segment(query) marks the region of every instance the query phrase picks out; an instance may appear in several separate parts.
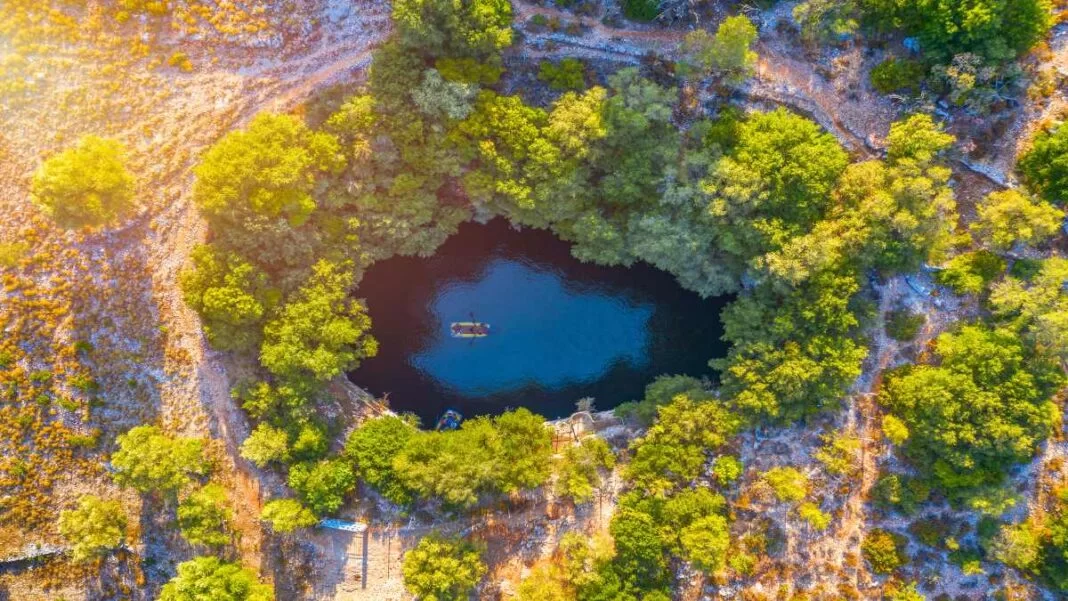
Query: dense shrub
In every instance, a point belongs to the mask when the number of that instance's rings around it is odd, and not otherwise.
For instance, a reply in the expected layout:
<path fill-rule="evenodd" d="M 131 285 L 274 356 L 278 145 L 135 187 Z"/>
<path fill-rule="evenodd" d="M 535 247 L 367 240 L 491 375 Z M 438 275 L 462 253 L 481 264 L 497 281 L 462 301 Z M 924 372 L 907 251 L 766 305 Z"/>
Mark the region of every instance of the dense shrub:
<path fill-rule="evenodd" d="M 886 377 L 880 399 L 906 426 L 910 434 L 904 448 L 907 455 L 945 490 L 973 490 L 986 484 L 997 484 L 1011 464 L 1030 460 L 1038 444 L 1049 435 L 1056 413 L 1049 396 L 1063 380 L 1063 374 L 1050 359 L 1028 350 L 1015 334 L 978 325 L 968 325 L 938 337 L 935 348 L 939 364 L 907 366 L 891 373 Z"/>
<path fill-rule="evenodd" d="M 769 470 L 762 475 L 762 479 L 772 488 L 776 497 L 779 501 L 795 503 L 800 501 L 808 494 L 808 477 L 798 469 L 791 467 L 776 467 Z"/>
<path fill-rule="evenodd" d="M 740 459 L 731 455 L 721 455 L 714 460 L 712 466 L 712 474 L 718 483 L 725 486 L 734 482 L 742 476 L 743 472 L 743 466 Z"/>
<path fill-rule="evenodd" d="M 538 79 L 546 83 L 554 90 L 581 90 L 585 88 L 585 65 L 581 60 L 568 57 L 556 63 L 549 61 L 542 61 L 539 66 Z"/>
<path fill-rule="evenodd" d="M 888 312 L 886 316 L 885 329 L 887 335 L 896 340 L 903 342 L 907 342 L 914 339 L 922 326 L 926 323 L 926 319 L 925 315 L 912 312 L 906 309 L 901 309 Z"/>
<path fill-rule="evenodd" d="M 758 56 L 751 48 L 758 38 L 758 32 L 754 24 L 743 14 L 725 18 L 717 28 L 715 35 L 711 35 L 705 29 L 697 29 L 687 34 L 681 49 L 683 57 L 680 67 L 684 74 L 712 75 L 721 78 L 728 83 L 740 83 L 751 75 Z"/>
<path fill-rule="evenodd" d="M 1030 149 L 1019 158 L 1018 167 L 1026 183 L 1046 200 L 1058 205 L 1064 205 L 1068 200 L 1068 127 L 1063 125 L 1037 134 Z"/>
<path fill-rule="evenodd" d="M 971 52 L 993 61 L 1010 60 L 1027 51 L 1044 37 L 1051 24 L 1050 7 L 1048 0 L 980 0 L 972 3 L 950 2 L 897 2 L 893 0 L 860 0 L 867 22 L 880 29 L 900 29 L 905 35 L 918 37 L 925 55 L 932 59 L 944 61 L 957 54 Z"/>
<path fill-rule="evenodd" d="M 935 278 L 937 282 L 950 288 L 958 294 L 979 294 L 985 291 L 988 284 L 1005 271 L 1006 263 L 1002 258 L 991 252 L 979 250 L 960 254 L 949 261 L 944 268 L 936 273 Z"/>
<path fill-rule="evenodd" d="M 486 567 L 481 559 L 481 550 L 472 543 L 435 534 L 431 534 L 421 539 L 418 544 L 404 555 L 402 567 L 405 588 L 418 598 L 430 601 L 459 601 L 468 599 L 471 593 L 486 572 Z"/>
<path fill-rule="evenodd" d="M 86 226 L 96 227 L 110 224 L 130 214 L 134 207 L 135 178 L 128 171 L 124 160 L 125 148 L 117 141 L 86 135 L 74 146 L 47 159 L 34 175 L 31 190 L 33 201 L 60 226 L 71 228 Z"/>
<path fill-rule="evenodd" d="M 127 518 L 121 504 L 114 500 L 105 500 L 88 494 L 79 499 L 78 508 L 61 512 L 59 519 L 59 532 L 71 544 L 71 557 L 76 563 L 95 559 L 124 543 L 126 535 Z"/>
<path fill-rule="evenodd" d="M 178 524 L 183 536 L 189 543 L 216 547 L 229 543 L 232 515 L 225 489 L 219 484 L 211 483 L 194 492 L 180 502 L 177 511 Z"/>
<path fill-rule="evenodd" d="M 356 479 L 350 464 L 340 459 L 327 459 L 312 463 L 299 463 L 291 467 L 287 482 L 301 497 L 306 505 L 317 515 L 327 515 L 339 510 L 346 496 L 355 488 Z"/>
<path fill-rule="evenodd" d="M 266 503 L 262 510 L 260 520 L 269 523 L 274 531 L 283 534 L 290 533 L 302 528 L 310 527 L 318 523 L 318 518 L 298 501 L 294 499 L 276 499 Z"/>
<path fill-rule="evenodd" d="M 695 400 L 700 400 L 711 398 L 712 394 L 700 380 L 689 376 L 678 375 L 672 376 L 662 375 L 646 386 L 643 400 L 626 402 L 619 405 L 614 409 L 614 415 L 626 420 L 632 420 L 640 426 L 647 427 L 653 424 L 660 406 L 668 404 L 678 395 L 684 395 Z"/>
<path fill-rule="evenodd" d="M 1068 359 L 1068 297 L 1062 283 L 1068 278 L 1068 260 L 1058 257 L 1051 257 L 1040 262 L 1035 273 L 1026 281 L 1010 278 L 996 284 L 991 293 L 991 304 L 996 315 L 1009 330 L 1016 333 L 1028 344 L 1032 344 L 1039 353 L 1051 355 L 1062 361 Z"/>
<path fill-rule="evenodd" d="M 399 479 L 393 466 L 395 458 L 401 453 L 412 438 L 419 435 L 412 420 L 404 417 L 392 416 L 383 416 L 365 421 L 349 435 L 345 448 L 345 454 L 354 464 L 357 475 L 365 482 L 395 504 L 406 505 L 412 501 L 412 493 Z"/>
<path fill-rule="evenodd" d="M 273 586 L 259 582 L 254 572 L 237 564 L 225 562 L 215 557 L 201 556 L 177 565 L 177 575 L 164 585 L 159 596 L 160 601 L 202 601 L 206 599 L 217 599 L 221 601 L 274 601 Z"/>
<path fill-rule="evenodd" d="M 466 420 L 458 431 L 420 432 L 411 438 L 393 460 L 392 467 L 398 480 L 406 489 L 423 498 L 437 498 L 454 507 L 470 507 L 477 502 L 481 494 L 499 494 L 531 489 L 541 485 L 548 479 L 551 470 L 552 436 L 542 417 L 521 408 L 492 418 L 482 416 Z"/>
<path fill-rule="evenodd" d="M 740 418 L 717 400 L 695 401 L 684 395 L 678 395 L 668 404 L 660 407 L 657 423 L 650 427 L 644 436 L 631 444 L 633 456 L 625 472 L 638 489 L 651 494 L 660 494 L 675 489 L 678 485 L 691 482 L 701 474 L 711 452 L 721 447 L 734 436 L 741 424 Z"/>
<path fill-rule="evenodd" d="M 805 502 L 800 505 L 797 510 L 799 517 L 807 523 L 815 530 L 820 531 L 826 530 L 830 526 L 831 516 L 821 510 L 817 504 L 809 502 Z"/>
<path fill-rule="evenodd" d="M 901 59 L 894 57 L 889 57 L 872 69 L 870 76 L 873 87 L 881 93 L 886 94 L 902 90 L 907 90 L 911 92 L 918 92 L 922 81 L 925 75 L 925 69 L 921 62 L 905 59 Z"/>
<path fill-rule="evenodd" d="M 896 508 L 907 514 L 915 513 L 918 509 L 920 504 L 927 500 L 930 494 L 930 487 L 924 480 L 917 478 L 911 478 L 895 474 L 884 474 L 877 481 L 873 491 L 873 499 L 877 505 L 887 508 Z"/>
<path fill-rule="evenodd" d="M 869 532 L 865 537 L 861 547 L 862 554 L 876 574 L 890 574 L 909 561 L 904 550 L 907 540 L 903 536 L 883 530 L 877 529 Z"/>
<path fill-rule="evenodd" d="M 507 0 L 473 0 L 459 4 L 443 0 L 400 0 L 393 5 L 392 17 L 401 41 L 417 52 L 424 52 L 435 56 L 484 57 L 492 55 L 512 44 L 512 6 Z"/>
<path fill-rule="evenodd" d="M 628 18 L 639 21 L 650 21 L 654 19 L 659 15 L 660 7 L 660 0 L 623 0 L 622 5 L 624 15 Z"/>
<path fill-rule="evenodd" d="M 203 457 L 202 442 L 198 439 L 176 438 L 162 433 L 157 427 L 144 425 L 136 427 L 117 437 L 118 449 L 111 457 L 111 464 L 114 469 L 112 478 L 120 485 L 132 487 L 141 492 L 160 491 L 167 493 L 174 493 L 191 482 L 192 477 L 206 473 L 208 467 Z"/>
<path fill-rule="evenodd" d="M 561 457 L 557 462 L 557 492 L 562 496 L 570 497 L 575 503 L 583 503 L 592 500 L 594 491 L 601 488 L 606 471 L 614 468 L 616 458 L 609 444 L 603 439 L 595 435 L 583 438 L 579 444 L 566 447 Z"/>

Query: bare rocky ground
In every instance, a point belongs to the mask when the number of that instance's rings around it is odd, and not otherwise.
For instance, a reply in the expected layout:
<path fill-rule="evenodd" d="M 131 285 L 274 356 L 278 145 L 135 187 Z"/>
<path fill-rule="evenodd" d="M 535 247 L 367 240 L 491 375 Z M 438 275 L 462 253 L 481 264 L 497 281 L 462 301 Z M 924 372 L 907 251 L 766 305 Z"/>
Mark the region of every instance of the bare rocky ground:
<path fill-rule="evenodd" d="M 140 339 L 155 342 L 110 366 L 115 378 L 105 382 L 104 394 L 131 398 L 120 386 L 126 378 L 146 384 L 127 414 L 115 417 L 115 429 L 155 418 L 172 432 L 216 438 L 219 463 L 236 503 L 240 558 L 274 576 L 289 598 L 398 600 L 406 598 L 398 573 L 403 549 L 431 528 L 468 533 L 489 543 L 492 573 L 479 596 L 494 599 L 513 589 L 528 567 L 548 554 L 561 534 L 575 528 L 591 533 L 606 526 L 617 478 L 596 507 L 574 510 L 543 499 L 520 499 L 506 512 L 436 523 L 414 519 L 377 521 L 369 533 L 366 557 L 360 537 L 322 532 L 275 541 L 265 536 L 255 517 L 265 494 L 282 486 L 277 475 L 259 471 L 236 454 L 249 426 L 228 393 L 244 367 L 211 351 L 204 343 L 196 316 L 180 301 L 175 279 L 192 246 L 205 238 L 205 227 L 190 202 L 191 169 L 202 149 L 261 110 L 291 110 L 328 84 L 359 78 L 373 48 L 389 34 L 388 4 L 339 0 L 265 2 L 267 28 L 250 35 L 186 36 L 146 21 L 128 26 L 132 38 L 150 40 L 161 56 L 181 45 L 195 65 L 190 73 L 160 66 L 152 55 L 136 60 L 70 48 L 69 60 L 42 63 L 33 92 L 0 99 L 0 242 L 14 241 L 36 212 L 27 201 L 29 177 L 41 159 L 85 133 L 116 137 L 128 144 L 141 184 L 143 214 L 118 230 L 105 235 L 45 233 L 54 241 L 75 247 L 75 256 L 54 266 L 52 276 L 63 279 L 80 272 L 96 284 L 72 317 L 95 329 L 100 314 L 122 313 L 107 331 L 118 348 Z M 977 310 L 956 298 L 930 295 L 930 282 L 899 278 L 878 286 L 881 315 L 900 301 L 929 317 L 920 339 L 906 348 L 882 335 L 881 318 L 872 326 L 873 343 L 865 373 L 838 412 L 794 428 L 742 437 L 738 447 L 748 467 L 742 490 L 753 487 L 757 472 L 773 465 L 798 465 L 820 485 L 814 495 L 835 518 L 827 532 L 814 533 L 783 507 L 754 505 L 785 536 L 784 550 L 750 582 L 720 587 L 695 581 L 686 598 L 741 598 L 742 590 L 776 596 L 779 584 L 834 590 L 847 583 L 873 599 L 878 581 L 858 558 L 859 540 L 876 525 L 904 532 L 902 519 L 879 514 L 866 502 L 879 468 L 894 464 L 878 434 L 879 409 L 873 398 L 881 369 L 912 359 L 947 325 Z M 870 89 L 866 72 L 882 58 L 855 46 L 833 49 L 811 58 L 776 24 L 788 19 L 793 3 L 785 2 L 770 11 L 750 13 L 761 27 L 757 76 L 738 90 L 738 103 L 754 108 L 784 103 L 816 119 L 859 156 L 876 156 L 899 107 Z M 580 56 L 605 65 L 638 64 L 649 51 L 670 58 L 688 28 L 683 25 L 604 25 L 604 8 L 586 17 L 547 6 L 515 3 L 517 28 L 537 14 L 581 25 L 575 33 L 528 32 L 510 60 L 534 62 L 543 57 Z M 1067 103 L 1062 89 L 1049 99 L 1019 107 L 1010 127 L 984 159 L 957 162 L 957 194 L 964 202 L 1012 180 L 1011 163 L 1035 124 L 1056 117 Z M 161 534 L 166 523 L 149 503 L 143 511 L 140 552 L 159 561 L 131 595 L 150 599 L 171 565 L 192 553 Z M 829 427 L 852 431 L 863 440 L 859 477 L 846 481 L 828 476 L 810 454 Z M 932 558 L 910 576 L 930 582 L 924 572 L 944 570 L 928 593 L 984 598 L 987 576 L 966 576 L 931 549 Z M 34 571 L 8 576 L 4 584 L 11 599 L 102 599 L 91 585 L 73 579 L 58 590 L 43 591 Z M 1015 477 L 1020 489 L 1036 508 L 1045 490 L 1038 482 L 1065 459 L 1066 445 L 1059 438 Z M 1055 31 L 1043 65 L 1068 71 L 1068 33 L 1063 25 Z M 338 410 L 352 416 L 360 410 L 362 401 L 341 395 Z M 54 540 L 54 533 L 26 533 L 25 544 Z M 622 447 L 633 434 L 606 423 Z M 721 9 L 714 6 L 701 25 L 713 28 Z M 60 489 L 71 501 L 84 485 Z M 101 272 L 102 260 L 120 267 Z M 949 507 L 937 506 L 927 511 L 945 513 Z M 122 69 L 106 69 L 109 59 Z M 117 563 L 104 571 L 122 572 Z M 988 575 L 1002 572 L 991 564 Z"/>
<path fill-rule="evenodd" d="M 174 433 L 215 438 L 221 474 L 233 491 L 239 554 L 249 565 L 260 566 L 264 560 L 264 541 L 258 519 L 263 490 L 280 486 L 277 476 L 259 471 L 238 456 L 238 445 L 247 436 L 248 424 L 228 394 L 241 369 L 211 351 L 205 344 L 196 315 L 181 301 L 176 279 L 193 245 L 205 239 L 205 227 L 189 199 L 193 167 L 200 152 L 227 131 L 239 126 L 262 110 L 291 110 L 319 87 L 357 75 L 369 62 L 371 49 L 389 34 L 389 6 L 382 3 L 298 1 L 276 2 L 269 29 L 255 35 L 203 39 L 174 34 L 166 27 L 146 21 L 130 37 L 151 40 L 162 54 L 180 46 L 196 65 L 191 73 L 157 66 L 152 57 L 129 62 L 115 41 L 87 40 L 84 46 L 63 46 L 67 56 L 41 62 L 37 87 L 23 96 L 6 95 L 0 117 L 0 242 L 17 241 L 36 213 L 28 198 L 29 178 L 41 159 L 86 133 L 117 138 L 128 146 L 133 170 L 138 175 L 143 209 L 138 218 L 107 234 L 44 232 L 52 243 L 75 248 L 77 253 L 41 277 L 92 277 L 94 286 L 85 288 L 86 306 L 74 309 L 71 319 L 89 329 L 101 328 L 100 316 L 110 314 L 122 327 L 110 330 L 114 347 L 138 346 L 137 341 L 151 340 L 155 343 L 108 366 L 117 376 L 103 385 L 102 395 L 123 401 L 129 412 L 109 424 L 110 436 L 141 422 L 158 422 Z M 140 545 L 154 567 L 135 588 L 137 598 L 152 598 L 175 564 L 193 553 L 162 533 L 170 527 L 156 507 L 142 509 Z M 74 581 L 62 591 L 42 591 L 35 573 L 27 572 L 4 583 L 3 589 L 16 599 L 93 598 L 92 587 Z M 25 532 L 23 541 L 1 555 L 54 538 L 54 532 Z M 78 62 L 102 55 L 100 61 L 123 65 L 120 73 Z M 146 384 L 142 398 L 132 399 L 124 384 L 135 380 Z M 132 257 L 133 268 L 117 269 L 121 257 Z M 67 507 L 84 488 L 76 486 L 66 501 Z"/>

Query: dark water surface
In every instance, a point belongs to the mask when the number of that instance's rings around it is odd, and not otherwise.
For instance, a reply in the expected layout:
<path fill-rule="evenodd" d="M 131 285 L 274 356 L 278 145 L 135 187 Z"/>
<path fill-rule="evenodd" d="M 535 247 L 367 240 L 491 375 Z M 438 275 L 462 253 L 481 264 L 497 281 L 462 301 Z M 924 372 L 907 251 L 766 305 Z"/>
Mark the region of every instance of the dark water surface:
<path fill-rule="evenodd" d="M 429 259 L 399 257 L 377 263 L 364 275 L 358 294 L 367 301 L 380 354 L 349 374 L 351 381 L 377 395 L 387 394 L 393 410 L 417 413 L 428 426 L 447 408 L 455 408 L 468 417 L 523 406 L 548 417 L 569 416 L 579 398 L 591 396 L 600 410 L 642 397 L 644 386 L 660 374 L 710 375 L 707 360 L 726 354 L 718 312 L 729 298 L 703 300 L 678 286 L 672 276 L 642 263 L 629 268 L 606 268 L 581 263 L 570 255 L 569 245 L 544 230 L 514 230 L 504 219 L 497 219 L 486 225 L 467 223 Z M 458 339 L 449 336 L 449 324 L 473 318 L 491 325 L 488 338 Z"/>

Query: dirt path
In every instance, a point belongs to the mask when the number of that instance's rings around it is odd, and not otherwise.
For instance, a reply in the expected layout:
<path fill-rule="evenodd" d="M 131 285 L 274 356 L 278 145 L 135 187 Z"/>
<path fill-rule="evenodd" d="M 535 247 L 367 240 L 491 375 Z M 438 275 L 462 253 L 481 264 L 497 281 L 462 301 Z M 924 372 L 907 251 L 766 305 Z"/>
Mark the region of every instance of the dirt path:
<path fill-rule="evenodd" d="M 283 491 L 282 479 L 276 472 L 261 470 L 240 456 L 240 445 L 249 434 L 248 420 L 229 392 L 234 383 L 232 374 L 228 375 L 223 357 L 209 348 L 202 334 L 199 319 L 181 299 L 175 284 L 193 246 L 206 238 L 206 228 L 191 201 L 191 164 L 175 176 L 176 202 L 153 222 L 157 228 L 162 220 L 169 225 L 169 231 L 154 243 L 157 268 L 154 275 L 161 303 L 172 320 L 166 323 L 185 357 L 196 369 L 187 391 L 199 390 L 194 396 L 208 412 L 209 426 L 213 436 L 223 443 L 229 473 L 233 476 L 232 489 L 236 503 L 236 527 L 242 534 L 239 540 L 246 562 L 257 566 L 263 562 L 263 541 L 259 513 L 268 491 L 279 494 Z M 260 90 L 246 106 L 225 106 L 215 118 L 229 123 L 220 133 L 245 124 L 260 112 L 285 112 L 305 100 L 318 89 L 351 75 L 354 70 L 366 68 L 374 49 L 390 32 L 378 19 L 377 36 L 361 39 L 346 39 L 255 74 Z M 176 407 L 166 413 L 172 417 L 189 414 L 187 409 Z M 185 391 L 174 394 L 170 398 L 187 398 Z"/>
<path fill-rule="evenodd" d="M 89 254 L 145 254 L 144 273 L 128 275 L 148 284 L 149 292 L 129 320 L 119 344 L 132 345 L 158 338 L 163 341 L 158 354 L 141 363 L 123 366 L 131 380 L 158 383 L 150 390 L 155 420 L 174 433 L 218 439 L 219 478 L 231 491 L 240 554 L 246 563 L 259 567 L 265 555 L 259 513 L 261 501 L 282 489 L 281 477 L 273 472 L 263 472 L 239 456 L 240 443 L 248 436 L 248 421 L 230 394 L 236 376 L 229 361 L 207 347 L 196 315 L 185 305 L 176 283 L 192 247 L 205 239 L 206 227 L 191 202 L 192 169 L 200 153 L 218 138 L 264 110 L 289 110 L 319 89 L 368 66 L 372 51 L 389 33 L 389 6 L 379 1 L 353 3 L 349 17 L 335 21 L 311 13 L 326 7 L 317 0 L 298 0 L 299 7 L 318 23 L 306 36 L 292 36 L 277 47 L 185 45 L 196 68 L 188 74 L 144 64 L 123 70 L 124 87 L 112 94 L 107 81 L 95 81 L 86 70 L 51 68 L 39 101 L 0 113 L 0 202 L 5 216 L 0 223 L 0 243 L 9 240 L 26 222 L 29 175 L 43 156 L 87 133 L 117 138 L 126 144 L 145 210 L 140 216 L 108 234 L 79 240 L 78 248 Z M 56 276 L 64 277 L 78 266 L 55 264 Z M 56 88 L 80 91 L 74 98 Z M 182 552 L 165 554 L 180 562 Z M 145 588 L 150 591 L 160 583 L 148 581 Z"/>

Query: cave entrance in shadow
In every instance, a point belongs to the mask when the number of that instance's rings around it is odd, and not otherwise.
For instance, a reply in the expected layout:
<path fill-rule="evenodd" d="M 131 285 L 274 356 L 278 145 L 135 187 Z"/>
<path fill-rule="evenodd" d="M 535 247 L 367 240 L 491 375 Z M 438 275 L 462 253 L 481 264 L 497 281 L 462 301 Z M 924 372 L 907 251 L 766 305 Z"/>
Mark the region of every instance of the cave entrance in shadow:
<path fill-rule="evenodd" d="M 372 333 L 380 342 L 379 354 L 348 375 L 353 382 L 378 396 L 386 395 L 393 410 L 418 414 L 425 426 L 431 426 L 447 408 L 457 409 L 467 417 L 523 406 L 549 418 L 569 416 L 579 399 L 592 396 L 598 409 L 609 409 L 623 402 L 641 398 L 644 386 L 661 373 L 712 376 L 707 360 L 726 354 L 719 314 L 729 297 L 705 299 L 680 287 L 671 275 L 640 262 L 630 268 L 587 265 L 570 256 L 570 245 L 544 230 L 516 230 L 502 218 L 485 225 L 468 222 L 430 258 L 397 257 L 377 263 L 366 272 L 357 294 L 366 300 L 373 323 Z M 449 330 L 453 322 L 481 321 L 490 325 L 489 335 L 481 338 L 455 338 Z"/>

